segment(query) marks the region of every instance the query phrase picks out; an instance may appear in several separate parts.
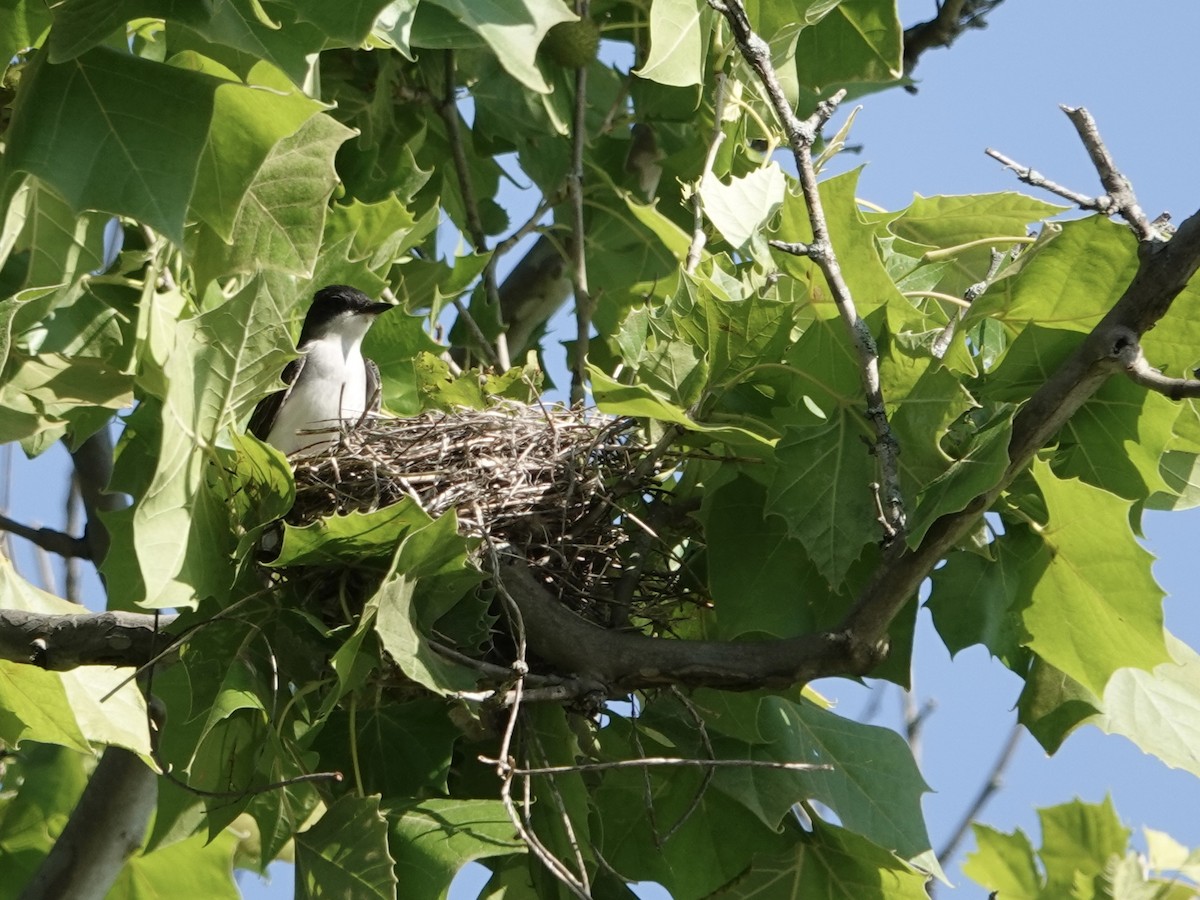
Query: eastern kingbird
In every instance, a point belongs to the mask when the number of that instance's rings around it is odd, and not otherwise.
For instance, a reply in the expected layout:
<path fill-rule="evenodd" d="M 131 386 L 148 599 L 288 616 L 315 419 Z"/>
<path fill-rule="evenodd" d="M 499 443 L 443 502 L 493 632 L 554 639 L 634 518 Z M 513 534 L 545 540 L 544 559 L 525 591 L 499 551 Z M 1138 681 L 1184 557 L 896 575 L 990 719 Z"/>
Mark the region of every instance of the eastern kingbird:
<path fill-rule="evenodd" d="M 300 356 L 288 364 L 280 377 L 288 387 L 263 399 L 252 414 L 248 431 L 288 455 L 301 451 L 307 454 L 317 453 L 336 443 L 344 422 L 355 422 L 380 409 L 380 380 L 377 366 L 361 354 L 362 340 L 377 316 L 393 307 L 389 304 L 375 302 L 359 290 L 345 285 L 331 285 L 318 290 L 305 318 L 297 347 Z"/>

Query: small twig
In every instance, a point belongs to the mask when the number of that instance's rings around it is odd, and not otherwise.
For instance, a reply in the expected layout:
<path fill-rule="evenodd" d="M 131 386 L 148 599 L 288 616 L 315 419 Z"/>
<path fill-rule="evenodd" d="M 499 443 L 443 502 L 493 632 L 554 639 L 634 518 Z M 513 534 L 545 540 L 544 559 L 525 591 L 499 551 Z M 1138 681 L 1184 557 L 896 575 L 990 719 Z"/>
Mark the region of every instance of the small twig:
<path fill-rule="evenodd" d="M 707 767 L 691 802 L 687 808 L 661 838 L 656 835 L 660 846 L 670 840 L 686 823 L 699 807 L 716 773 L 715 767 Z M 716 754 L 708 734 L 704 719 L 691 701 L 676 687 L 672 686 L 671 691 L 677 700 L 682 703 L 689 713 L 700 735 L 708 760 L 716 759 Z"/>
<path fill-rule="evenodd" d="M 685 258 L 685 271 L 690 274 L 694 272 L 698 264 L 706 242 L 701 189 L 706 179 L 711 177 L 717 154 L 725 136 L 722 126 L 725 104 L 727 77 L 724 72 L 717 72 L 714 76 L 713 104 L 714 116 L 713 128 L 701 173 L 692 187 L 693 235 Z"/>
<path fill-rule="evenodd" d="M 799 242 L 787 242 L 773 239 L 768 241 L 769 246 L 782 252 L 801 257 L 807 257 L 811 255 L 811 245 Z"/>
<path fill-rule="evenodd" d="M 587 83 L 587 66 L 581 66 L 575 69 L 575 98 L 572 128 L 572 162 L 568 185 L 572 217 L 572 280 L 575 299 L 577 332 L 572 370 L 571 399 L 573 405 L 582 404 L 585 398 L 586 368 L 591 326 L 592 302 L 587 275 L 583 203 L 584 152 L 586 141 Z M 575 12 L 582 20 L 589 16 L 589 0 L 575 0 Z"/>
<path fill-rule="evenodd" d="M 1068 200 L 1080 208 L 1106 214 L 1114 211 L 1108 197 L 1095 198 L 1079 193 L 1046 178 L 1034 169 L 1024 166 L 995 149 L 987 148 L 985 154 L 1001 163 L 1005 167 L 1013 170 L 1019 181 L 1055 194 Z"/>
<path fill-rule="evenodd" d="M 866 402 L 866 413 L 875 433 L 874 452 L 880 469 L 887 523 L 884 529 L 884 542 L 889 546 L 902 546 L 906 520 L 899 470 L 899 445 L 891 429 L 881 386 L 877 346 L 869 328 L 859 315 L 834 250 L 819 191 L 811 150 L 814 141 L 845 95 L 844 90 L 819 103 L 815 112 L 803 121 L 795 115 L 772 65 L 769 46 L 753 30 L 741 0 L 709 0 L 709 5 L 726 19 L 744 58 L 757 75 L 786 134 L 792 151 L 813 237 L 806 254 L 820 269 L 854 345 Z"/>
<path fill-rule="evenodd" d="M 1175 400 L 1200 397 L 1200 380 L 1170 377 L 1150 365 L 1144 356 L 1140 344 L 1134 342 L 1125 345 L 1118 352 L 1118 359 L 1124 367 L 1125 373 L 1134 383 Z"/>
<path fill-rule="evenodd" d="M 597 763 L 586 763 L 558 766 L 550 766 L 512 769 L 512 774 L 522 776 L 551 775 L 575 772 L 588 772 L 651 766 L 655 767 L 718 768 L 765 768 L 789 771 L 811 771 L 832 769 L 832 765 L 794 762 L 781 762 L 766 760 L 742 759 L 697 759 L 661 757 L 644 758 Z M 499 765 L 501 761 L 480 755 L 479 761 L 487 765 Z"/>
<path fill-rule="evenodd" d="M 90 559 L 90 550 L 86 540 L 52 529 L 26 526 L 0 514 L 0 529 L 17 536 L 24 538 L 43 550 L 53 553 L 66 559 L 78 558 L 83 559 Z"/>
<path fill-rule="evenodd" d="M 1022 727 L 1019 723 L 1014 723 L 1006 741 L 983 785 L 950 837 L 937 854 L 938 862 L 945 865 L 954 854 L 971 825 L 994 794 L 1001 788 L 1003 783 L 1002 776 L 1012 759 L 1020 739 Z"/>
<path fill-rule="evenodd" d="M 950 318 L 931 346 L 931 354 L 938 359 L 944 358 L 960 322 L 969 306 L 985 293 L 997 276 L 1005 258 L 1004 254 L 992 248 L 989 268 L 983 280 L 974 284 L 967 288 L 961 301 L 956 302 L 961 305 Z"/>

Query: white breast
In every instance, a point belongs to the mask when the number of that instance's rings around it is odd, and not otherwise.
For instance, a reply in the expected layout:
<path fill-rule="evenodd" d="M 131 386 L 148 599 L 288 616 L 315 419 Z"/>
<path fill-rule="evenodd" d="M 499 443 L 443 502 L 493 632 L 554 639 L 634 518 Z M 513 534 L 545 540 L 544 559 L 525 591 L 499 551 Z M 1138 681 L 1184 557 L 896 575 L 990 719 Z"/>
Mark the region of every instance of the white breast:
<path fill-rule="evenodd" d="M 304 353 L 304 363 L 296 381 L 281 407 L 267 441 L 288 455 L 302 450 L 307 454 L 319 453 L 337 441 L 343 422 L 356 422 L 362 417 L 367 408 L 366 383 L 366 367 L 360 350 L 362 334 L 348 336 L 345 341 L 333 336 L 310 343 Z"/>

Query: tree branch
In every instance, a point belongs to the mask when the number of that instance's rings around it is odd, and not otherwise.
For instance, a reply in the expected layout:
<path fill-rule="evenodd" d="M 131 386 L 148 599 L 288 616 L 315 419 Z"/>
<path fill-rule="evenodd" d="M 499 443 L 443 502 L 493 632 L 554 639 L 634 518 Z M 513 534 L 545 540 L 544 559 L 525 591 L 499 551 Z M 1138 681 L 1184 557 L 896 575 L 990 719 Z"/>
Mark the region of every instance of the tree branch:
<path fill-rule="evenodd" d="M 1159 370 L 1151 366 L 1144 356 L 1140 344 L 1132 341 L 1122 349 L 1119 357 L 1127 376 L 1135 383 L 1175 400 L 1200 397 L 1200 380 L 1170 377 L 1165 375 Z"/>
<path fill-rule="evenodd" d="M 177 617 L 160 614 L 156 631 L 154 614 L 116 611 L 57 615 L 0 609 L 0 659 L 34 665 L 47 670 L 64 671 L 87 665 L 134 667 L 143 665 L 167 648 L 174 638 L 163 631 Z"/>
<path fill-rule="evenodd" d="M 857 355 L 866 403 L 866 413 L 875 433 L 874 451 L 880 469 L 884 510 L 884 540 L 887 545 L 901 545 L 905 531 L 905 512 L 899 472 L 899 445 L 891 430 L 880 383 L 878 351 L 872 334 L 858 313 L 832 244 L 811 155 L 811 147 L 822 126 L 832 115 L 845 92 L 841 90 L 828 100 L 820 103 L 812 116 L 802 122 L 793 112 L 771 62 L 769 47 L 753 30 L 741 0 L 709 0 L 710 6 L 725 17 L 744 58 L 759 78 L 786 134 L 793 154 L 813 236 L 806 253 L 820 269 L 850 336 Z"/>
<path fill-rule="evenodd" d="M 90 549 L 87 541 L 53 529 L 27 526 L 0 514 L 0 529 L 29 541 L 42 549 L 67 559 L 79 558 L 90 559 Z"/>
<path fill-rule="evenodd" d="M 40 867 L 19 895 L 21 900 L 102 900 L 126 861 L 141 848 L 147 822 L 157 803 L 157 780 L 155 774 L 135 753 L 115 746 L 105 750 L 66 826 Z"/>
<path fill-rule="evenodd" d="M 1004 0 L 941 0 L 936 17 L 905 29 L 903 37 L 903 61 L 905 74 L 910 75 L 917 65 L 921 56 L 930 49 L 950 46 L 968 29 L 982 29 L 986 27 L 985 16 L 999 6 Z M 916 89 L 910 86 L 909 91 L 915 93 Z"/>
<path fill-rule="evenodd" d="M 938 862 L 945 865 L 956 851 L 972 823 L 978 816 L 994 794 L 1003 786 L 1002 777 L 1013 757 L 1020 740 L 1023 729 L 1019 722 L 1015 722 L 1002 749 L 974 800 L 967 809 L 956 828 L 937 855 Z"/>

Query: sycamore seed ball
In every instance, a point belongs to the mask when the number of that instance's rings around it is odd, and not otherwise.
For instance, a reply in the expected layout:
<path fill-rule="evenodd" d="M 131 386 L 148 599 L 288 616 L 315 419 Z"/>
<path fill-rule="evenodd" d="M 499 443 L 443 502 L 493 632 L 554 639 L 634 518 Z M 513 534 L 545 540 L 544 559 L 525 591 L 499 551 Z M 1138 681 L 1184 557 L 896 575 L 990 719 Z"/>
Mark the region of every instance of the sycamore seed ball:
<path fill-rule="evenodd" d="M 589 18 L 578 21 L 557 24 L 548 31 L 539 48 L 542 53 L 551 60 L 566 68 L 578 68 L 586 65 L 596 58 L 599 42 L 599 26 Z"/>

